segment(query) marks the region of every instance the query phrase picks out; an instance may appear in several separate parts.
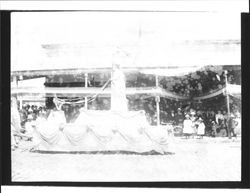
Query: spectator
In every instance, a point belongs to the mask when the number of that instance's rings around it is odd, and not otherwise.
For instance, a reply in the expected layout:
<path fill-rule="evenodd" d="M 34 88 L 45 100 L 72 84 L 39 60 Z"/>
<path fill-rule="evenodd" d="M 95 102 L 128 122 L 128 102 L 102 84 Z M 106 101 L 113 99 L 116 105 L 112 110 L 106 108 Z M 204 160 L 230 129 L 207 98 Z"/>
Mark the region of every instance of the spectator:
<path fill-rule="evenodd" d="M 196 113 L 194 109 L 190 109 L 190 118 L 192 122 L 195 122 L 197 118 L 196 115 Z"/>
<path fill-rule="evenodd" d="M 227 135 L 229 135 L 228 132 L 229 131 L 228 128 L 228 123 L 230 116 L 228 116 L 228 114 L 224 109 L 223 114 L 223 126 L 222 124 L 224 130 L 225 129 L 227 131 Z"/>
<path fill-rule="evenodd" d="M 175 117 L 176 123 L 178 125 L 183 123 L 184 119 L 183 113 L 182 113 L 180 108 L 178 108 L 177 111 L 177 113 Z"/>
<path fill-rule="evenodd" d="M 228 119 L 228 136 L 230 140 L 232 136 L 234 137 L 238 137 L 237 136 L 235 133 L 236 124 L 235 117 L 233 114 L 234 113 L 231 113 Z"/>
<path fill-rule="evenodd" d="M 183 133 L 186 138 L 186 139 L 190 137 L 193 133 L 193 124 L 191 120 L 190 121 L 190 116 L 187 114 L 185 117 L 185 119 L 183 123 Z"/>
<path fill-rule="evenodd" d="M 17 99 L 14 97 L 12 97 L 11 100 L 11 144 L 13 148 L 17 148 L 18 146 L 19 141 L 18 140 L 17 136 L 21 131 L 22 130 L 21 126 L 21 122 L 19 113 L 17 107 Z"/>
<path fill-rule="evenodd" d="M 239 112 L 240 111 L 236 111 L 235 116 L 236 125 L 235 129 L 235 133 L 236 135 L 240 135 L 241 133 L 241 116 Z"/>
<path fill-rule="evenodd" d="M 176 124 L 176 120 L 174 110 L 171 110 L 171 112 L 169 116 L 171 123 L 172 121 L 175 125 Z"/>
<path fill-rule="evenodd" d="M 216 121 L 212 121 L 212 131 L 211 135 L 212 137 L 216 137 L 217 135 L 217 129 L 218 127 L 216 123 L 214 122 Z"/>
<path fill-rule="evenodd" d="M 221 112 L 220 109 L 217 114 L 215 116 L 215 120 L 217 124 L 221 125 L 224 120 L 224 116 Z"/>
<path fill-rule="evenodd" d="M 27 120 L 27 122 L 25 124 L 25 128 L 24 133 L 27 138 L 27 140 L 29 140 L 33 137 L 32 136 L 34 130 L 33 126 L 34 128 L 34 120 L 32 115 L 30 114 L 29 113 Z"/>
<path fill-rule="evenodd" d="M 201 140 L 205 134 L 205 125 L 201 117 L 200 119 L 199 117 L 198 122 L 197 135 L 198 135 Z"/>
<path fill-rule="evenodd" d="M 28 116 L 27 112 L 25 108 L 25 106 L 24 106 L 20 109 L 19 114 L 20 112 L 21 124 L 22 128 L 24 126 L 26 121 L 27 121 L 27 116 Z"/>

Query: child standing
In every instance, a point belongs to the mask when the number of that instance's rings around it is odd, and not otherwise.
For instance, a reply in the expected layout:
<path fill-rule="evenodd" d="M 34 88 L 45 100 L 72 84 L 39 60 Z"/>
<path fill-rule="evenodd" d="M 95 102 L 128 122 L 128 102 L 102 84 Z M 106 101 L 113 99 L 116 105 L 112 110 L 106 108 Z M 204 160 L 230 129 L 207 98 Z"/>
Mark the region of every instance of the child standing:
<path fill-rule="evenodd" d="M 202 139 L 205 134 L 205 125 L 201 117 L 200 119 L 199 117 L 198 121 L 198 125 L 197 134 L 199 137 L 199 139 Z"/>
<path fill-rule="evenodd" d="M 183 134 L 187 137 L 185 138 L 189 138 L 193 133 L 193 124 L 191 120 L 190 121 L 190 117 L 188 114 L 184 117 L 186 118 L 183 123 Z"/>

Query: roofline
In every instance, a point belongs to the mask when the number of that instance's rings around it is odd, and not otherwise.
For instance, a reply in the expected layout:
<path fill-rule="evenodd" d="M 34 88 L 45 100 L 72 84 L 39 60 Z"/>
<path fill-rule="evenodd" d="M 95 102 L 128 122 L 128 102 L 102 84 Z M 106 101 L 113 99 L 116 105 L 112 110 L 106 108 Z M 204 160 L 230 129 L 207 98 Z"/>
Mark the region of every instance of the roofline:
<path fill-rule="evenodd" d="M 36 70 L 16 71 L 12 71 L 11 74 L 11 76 L 21 76 L 19 75 L 26 76 L 32 76 L 37 75 L 41 76 L 42 75 L 61 75 L 66 74 L 85 73 L 96 73 L 107 72 L 111 72 L 112 68 L 110 67 L 107 67 L 103 68 L 78 68 L 58 69 L 54 69 Z M 197 65 L 193 65 L 195 66 L 169 66 L 149 67 L 122 67 L 122 70 L 125 72 L 137 72 L 141 70 L 150 69 L 173 69 L 182 67 L 189 68 L 200 67 Z M 237 64 L 233 65 L 221 65 L 219 66 L 223 66 L 224 69 L 236 68 L 239 70 L 241 69 L 241 65 L 240 64 Z"/>

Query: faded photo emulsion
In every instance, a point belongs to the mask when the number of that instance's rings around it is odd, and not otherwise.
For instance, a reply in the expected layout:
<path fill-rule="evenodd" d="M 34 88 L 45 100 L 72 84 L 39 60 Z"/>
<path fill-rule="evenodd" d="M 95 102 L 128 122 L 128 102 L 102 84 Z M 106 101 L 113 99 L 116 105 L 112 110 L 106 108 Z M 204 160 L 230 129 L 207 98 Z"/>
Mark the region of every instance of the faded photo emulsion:
<path fill-rule="evenodd" d="M 231 14 L 208 11 L 184 11 L 170 12 L 144 11 L 120 11 L 36 12 L 11 12 L 11 19 L 11 169 L 13 182 L 24 182 L 61 181 L 70 182 L 169 181 L 241 181 L 241 89 L 240 32 L 240 12 Z"/>

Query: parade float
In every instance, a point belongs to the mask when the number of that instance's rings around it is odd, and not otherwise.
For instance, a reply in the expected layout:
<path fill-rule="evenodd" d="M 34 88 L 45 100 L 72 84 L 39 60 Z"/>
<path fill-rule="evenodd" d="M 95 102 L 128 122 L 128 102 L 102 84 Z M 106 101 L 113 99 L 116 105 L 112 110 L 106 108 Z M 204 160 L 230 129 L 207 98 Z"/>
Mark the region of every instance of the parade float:
<path fill-rule="evenodd" d="M 107 111 L 89 110 L 85 108 L 80 108 L 80 114 L 73 123 L 66 123 L 64 112 L 61 110 L 61 106 L 67 102 L 56 97 L 53 100 L 57 109 L 51 112 L 46 121 L 35 126 L 34 133 L 34 138 L 38 143 L 34 150 L 50 151 L 57 151 L 70 152 L 74 151 L 81 152 L 93 152 L 116 151 L 121 151 L 143 153 L 153 151 L 163 154 L 167 152 L 168 144 L 168 133 L 166 129 L 159 128 L 152 130 L 152 129 L 146 119 L 145 112 L 143 111 L 128 111 L 127 101 L 126 97 L 125 78 L 123 73 L 120 69 L 118 64 L 113 64 L 113 70 L 111 79 L 106 83 L 102 89 L 103 91 L 106 85 L 110 82 L 111 86 L 111 109 Z"/>
<path fill-rule="evenodd" d="M 144 110 L 132 111 L 128 109 L 128 102 L 127 95 L 146 94 L 155 97 L 157 104 L 158 124 L 160 120 L 159 113 L 159 100 L 160 96 L 166 96 L 183 100 L 187 99 L 187 97 L 179 96 L 165 91 L 158 86 L 158 81 L 156 81 L 156 86 L 152 88 L 146 88 L 142 89 L 138 88 L 126 88 L 126 83 L 124 73 L 119 64 L 114 61 L 111 70 L 111 78 L 100 88 L 93 90 L 93 88 L 87 88 L 87 84 L 83 89 L 79 88 L 54 88 L 46 87 L 42 84 L 31 87 L 29 85 L 21 86 L 24 83 L 19 84 L 19 87 L 12 84 L 12 95 L 17 94 L 19 99 L 25 96 L 35 96 L 40 99 L 49 96 L 53 96 L 53 101 L 55 108 L 50 111 L 50 113 L 46 119 L 40 119 L 33 124 L 32 140 L 33 144 L 32 149 L 34 151 L 65 152 L 94 152 L 119 151 L 143 153 L 148 152 L 155 152 L 163 154 L 168 152 L 168 145 L 169 143 L 167 127 L 155 126 L 150 125 L 146 117 Z M 109 95 L 111 100 L 111 106 L 109 110 L 94 110 L 88 109 L 88 103 L 94 101 L 100 95 Z M 61 107 L 66 104 L 70 105 L 79 104 L 84 104 L 80 109 L 80 113 L 76 120 L 69 123 L 66 121 L 65 114 Z M 69 99 L 63 99 L 59 96 L 70 96 L 71 94 L 80 96 L 76 102 Z M 118 55 L 121 55 L 120 50 Z"/>
<path fill-rule="evenodd" d="M 119 16 L 124 22 L 129 16 L 131 22 L 123 23 L 119 22 L 110 24 L 108 14 L 102 17 L 107 19 L 103 22 L 110 28 L 104 28 L 98 20 L 95 26 L 87 22 L 85 27 L 79 28 L 70 23 L 75 32 L 68 30 L 68 34 L 75 34 L 75 37 L 66 35 L 59 36 L 60 32 L 66 30 L 63 22 L 61 26 L 57 21 L 62 21 L 61 17 L 47 19 L 57 26 L 55 32 L 49 30 L 38 22 L 32 24 L 39 29 L 28 38 L 26 31 L 22 31 L 18 28 L 13 28 L 13 34 L 17 34 L 12 39 L 13 48 L 11 68 L 11 95 L 16 97 L 20 108 L 25 101 L 40 102 L 45 103 L 50 98 L 55 108 L 51 110 L 47 119 L 37 123 L 34 128 L 36 134 L 33 139 L 36 150 L 49 151 L 126 151 L 143 152 L 153 150 L 162 153 L 167 152 L 168 142 L 168 132 L 165 126 L 161 125 L 160 109 L 162 105 L 161 101 L 165 98 L 177 101 L 205 100 L 206 96 L 190 98 L 190 95 L 180 95 L 163 88 L 160 84 L 160 78 L 167 77 L 182 76 L 209 66 L 224 66 L 228 67 L 235 65 L 240 69 L 240 42 L 237 37 L 229 35 L 218 36 L 206 33 L 213 23 L 210 22 L 211 15 L 201 14 L 206 24 L 199 28 L 207 36 L 197 36 L 198 30 L 193 30 L 202 24 L 194 20 L 197 16 L 184 15 L 176 18 L 182 23 L 184 18 L 188 20 L 181 31 L 171 17 L 157 17 L 154 23 L 145 16 L 138 20 L 131 13 Z M 151 98 L 155 105 L 156 126 L 149 125 L 142 107 L 140 111 L 128 109 L 127 96 L 143 95 Z M 80 73 L 83 85 L 78 87 L 70 86 L 61 87 L 51 86 L 46 86 L 48 77 L 59 76 L 58 82 L 63 82 L 60 78 L 67 75 L 74 75 Z M 133 86 L 127 87 L 124 75 L 136 72 L 153 76 L 154 84 L 148 87 Z M 66 105 L 81 104 L 80 115 L 72 122 L 67 122 L 62 107 Z M 101 87 L 89 87 L 90 73 L 110 74 L 110 78 L 106 79 Z M 104 110 L 90 109 L 90 103 L 103 96 L 108 97 L 111 103 L 110 108 Z M 47 80 L 40 85 L 36 83 L 24 86 L 20 85 L 21 81 L 43 77 Z M 93 35 L 93 32 L 103 31 L 107 32 L 107 38 L 100 37 L 98 33 Z M 84 24 L 86 17 L 78 17 L 79 23 Z M 219 93 L 208 93 L 212 97 L 224 92 L 220 89 Z M 27 21 L 25 29 L 29 29 L 30 25 Z M 231 25 L 222 28 L 230 29 Z M 129 29 L 123 28 L 125 23 Z M 70 100 L 77 96 L 77 100 Z M 29 18 L 23 18 L 25 22 Z M 30 41 L 32 38 L 37 41 Z M 33 53 L 34 57 L 29 57 Z"/>

